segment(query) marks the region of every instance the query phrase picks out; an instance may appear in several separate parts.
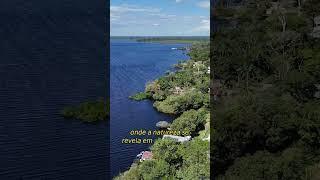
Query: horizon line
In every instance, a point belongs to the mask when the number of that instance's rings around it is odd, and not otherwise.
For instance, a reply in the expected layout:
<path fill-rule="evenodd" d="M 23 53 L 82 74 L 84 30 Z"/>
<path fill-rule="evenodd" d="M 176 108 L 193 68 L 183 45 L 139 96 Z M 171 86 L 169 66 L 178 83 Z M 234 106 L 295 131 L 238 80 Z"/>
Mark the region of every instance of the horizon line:
<path fill-rule="evenodd" d="M 210 37 L 210 35 L 111 35 L 108 37 Z"/>

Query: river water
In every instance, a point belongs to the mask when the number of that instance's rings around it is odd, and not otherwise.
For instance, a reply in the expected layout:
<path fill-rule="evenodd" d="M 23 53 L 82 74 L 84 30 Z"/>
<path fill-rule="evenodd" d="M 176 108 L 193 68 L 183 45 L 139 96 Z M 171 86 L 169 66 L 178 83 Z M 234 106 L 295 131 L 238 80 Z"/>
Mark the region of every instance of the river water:
<path fill-rule="evenodd" d="M 111 107 L 111 120 L 110 124 L 111 136 L 110 143 L 111 141 L 111 175 L 115 176 L 129 168 L 137 154 L 144 150 L 148 150 L 150 144 L 122 144 L 122 138 L 131 138 L 129 134 L 130 130 L 139 130 L 141 129 L 152 130 L 156 129 L 155 125 L 158 121 L 163 120 L 171 121 L 173 118 L 158 112 L 153 108 L 151 101 L 147 100 L 141 101 L 139 102 L 128 99 L 129 96 L 144 90 L 145 84 L 165 74 L 166 71 L 173 70 L 173 65 L 177 63 L 180 60 L 187 60 L 188 56 L 183 51 L 177 50 L 173 50 L 170 48 L 185 47 L 185 44 L 172 44 L 150 43 L 135 42 L 135 41 L 123 39 L 111 39 L 111 43 L 110 52 L 111 56 L 110 71 L 110 85 L 111 89 L 110 93 Z"/>
<path fill-rule="evenodd" d="M 105 30 L 105 7 L 103 1 L 65 0 L 44 1 L 40 0 L 25 1 L 21 0 L 5 0 L 0 2 L 0 18 L 1 22 L 0 35 L 0 165 L 0 180 L 36 180 L 40 179 L 53 180 L 87 180 L 91 179 L 98 180 L 108 179 L 108 123 L 88 124 L 75 120 L 66 120 L 60 115 L 60 111 L 67 105 L 75 105 L 83 101 L 92 100 L 105 96 L 107 90 L 106 73 L 108 69 L 106 61 Z"/>

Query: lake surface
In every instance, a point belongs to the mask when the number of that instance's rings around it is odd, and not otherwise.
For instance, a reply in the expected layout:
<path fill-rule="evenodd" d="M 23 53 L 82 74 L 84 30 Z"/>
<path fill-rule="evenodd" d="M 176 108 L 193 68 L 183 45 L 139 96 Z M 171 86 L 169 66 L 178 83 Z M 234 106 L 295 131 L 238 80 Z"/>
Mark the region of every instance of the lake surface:
<path fill-rule="evenodd" d="M 149 129 L 153 130 L 158 129 L 154 126 L 158 121 L 163 120 L 171 121 L 173 118 L 158 112 L 153 108 L 151 101 L 147 100 L 138 102 L 128 99 L 129 96 L 144 90 L 146 83 L 155 79 L 165 74 L 166 71 L 173 70 L 173 65 L 177 63 L 180 60 L 187 60 L 188 56 L 183 51 L 177 50 L 173 50 L 170 48 L 185 47 L 185 44 L 172 44 L 146 43 L 138 42 L 122 39 L 111 39 L 111 43 L 110 52 L 111 56 L 110 71 L 110 80 L 111 120 L 110 124 L 111 136 L 110 140 L 111 144 L 111 175 L 115 176 L 129 168 L 137 154 L 144 150 L 148 150 L 150 144 L 122 144 L 122 138 L 130 138 L 129 132 L 132 130 Z"/>
<path fill-rule="evenodd" d="M 100 180 L 108 179 L 108 123 L 88 124 L 73 120 L 66 120 L 60 116 L 60 111 L 67 105 L 75 105 L 83 101 L 92 100 L 105 96 L 107 91 L 106 72 L 108 68 L 106 64 L 105 30 L 105 11 L 97 8 L 104 8 L 102 1 L 63 0 L 49 1 L 31 0 L 33 1 L 12 0 L 0 2 L 0 18 L 1 22 L 0 35 L 0 165 L 0 180 L 7 180 L 15 179 L 32 180 L 44 179 L 49 180 L 84 180 L 95 179 Z"/>

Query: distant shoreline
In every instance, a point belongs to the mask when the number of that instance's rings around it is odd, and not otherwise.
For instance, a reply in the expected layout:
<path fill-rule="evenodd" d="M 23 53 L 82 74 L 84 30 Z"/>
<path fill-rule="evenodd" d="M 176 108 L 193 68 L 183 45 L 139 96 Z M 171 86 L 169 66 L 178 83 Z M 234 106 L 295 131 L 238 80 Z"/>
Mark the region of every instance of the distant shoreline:
<path fill-rule="evenodd" d="M 204 42 L 209 41 L 209 36 L 110 36 L 111 39 L 127 39 L 134 40 L 138 42 L 146 42 L 167 43 L 171 44 L 178 43 L 189 43 L 191 44 L 200 42 Z"/>

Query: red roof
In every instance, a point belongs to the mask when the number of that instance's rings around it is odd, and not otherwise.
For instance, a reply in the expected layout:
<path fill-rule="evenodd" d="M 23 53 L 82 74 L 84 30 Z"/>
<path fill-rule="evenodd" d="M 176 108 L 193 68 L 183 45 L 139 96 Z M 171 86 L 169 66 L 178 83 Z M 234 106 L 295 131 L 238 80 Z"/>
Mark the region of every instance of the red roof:
<path fill-rule="evenodd" d="M 153 155 L 152 152 L 148 151 L 144 151 L 142 154 L 142 155 L 141 159 L 144 160 L 148 160 L 152 159 Z"/>

